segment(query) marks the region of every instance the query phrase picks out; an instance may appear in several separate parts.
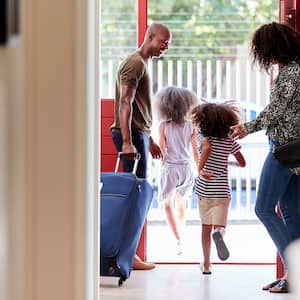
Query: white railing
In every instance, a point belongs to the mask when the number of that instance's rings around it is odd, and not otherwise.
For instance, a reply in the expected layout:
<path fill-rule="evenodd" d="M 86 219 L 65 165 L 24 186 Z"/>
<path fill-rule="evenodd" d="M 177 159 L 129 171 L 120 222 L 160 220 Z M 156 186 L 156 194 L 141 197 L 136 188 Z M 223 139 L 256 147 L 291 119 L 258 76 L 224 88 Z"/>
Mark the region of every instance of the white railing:
<path fill-rule="evenodd" d="M 149 73 L 153 83 L 153 87 L 154 93 L 163 87 L 171 85 L 183 86 L 187 87 L 196 92 L 199 97 L 203 97 L 210 101 L 235 100 L 239 101 L 244 111 L 244 118 L 247 122 L 255 117 L 269 101 L 270 80 L 270 76 L 265 73 L 261 72 L 258 68 L 252 67 L 248 59 L 237 59 L 233 60 L 208 60 L 204 61 L 198 60 L 194 61 L 190 60 L 158 60 L 149 62 Z M 242 145 L 243 152 L 246 158 L 247 164 L 246 168 L 230 168 L 230 175 L 233 188 L 233 194 L 231 206 L 230 219 L 255 219 L 253 210 L 260 171 L 265 157 L 268 150 L 267 140 L 263 133 L 252 134 L 240 141 Z M 115 75 L 117 71 L 120 61 L 107 60 L 109 61 L 101 61 L 101 66 L 100 91 L 102 91 L 101 98 L 114 98 Z M 186 216 L 187 220 L 198 220 L 198 210 L 195 196 L 188 198 Z M 148 216 L 148 220 L 164 220 L 165 216 L 160 204 L 158 204 L 155 197 Z M 157 180 L 159 177 L 157 162 L 151 161 L 149 171 L 149 179 L 153 186 L 155 191 L 157 190 Z M 153 135 L 157 140 L 157 129 L 153 127 Z"/>
<path fill-rule="evenodd" d="M 254 207 L 260 172 L 266 155 L 268 151 L 267 139 L 262 131 L 261 133 L 250 135 L 241 141 L 242 151 L 245 157 L 247 164 L 245 168 L 229 167 L 229 173 L 232 189 L 231 211 L 230 209 L 229 219 L 234 220 L 240 219 L 249 220 L 256 219 L 254 212 Z M 154 197 L 151 209 L 148 215 L 148 221 L 161 221 L 165 220 L 164 210 L 161 203 L 158 203 L 157 196 L 157 188 L 160 176 L 160 162 L 152 160 L 149 165 L 149 180 L 154 189 Z M 196 195 L 194 194 L 187 196 L 186 213 L 186 219 L 189 221 L 199 220 Z"/>
<path fill-rule="evenodd" d="M 207 100 L 218 99 L 235 99 L 242 102 L 245 109 L 255 105 L 255 110 L 258 111 L 265 105 L 269 98 L 270 77 L 255 67 L 252 68 L 248 59 L 236 59 L 234 60 L 208 60 L 204 61 L 198 60 L 194 61 L 190 60 L 182 61 L 184 60 L 166 60 L 157 60 L 149 62 L 149 73 L 153 83 L 153 90 L 155 92 L 165 86 L 174 85 L 187 87 L 195 91 L 199 97 L 207 98 Z M 115 91 L 115 75 L 120 62 L 119 60 L 100 61 L 101 75 L 99 84 L 102 98 L 113 98 Z M 247 120 L 250 116 L 251 115 L 247 115 Z M 251 112 L 247 109 L 246 112 Z"/>

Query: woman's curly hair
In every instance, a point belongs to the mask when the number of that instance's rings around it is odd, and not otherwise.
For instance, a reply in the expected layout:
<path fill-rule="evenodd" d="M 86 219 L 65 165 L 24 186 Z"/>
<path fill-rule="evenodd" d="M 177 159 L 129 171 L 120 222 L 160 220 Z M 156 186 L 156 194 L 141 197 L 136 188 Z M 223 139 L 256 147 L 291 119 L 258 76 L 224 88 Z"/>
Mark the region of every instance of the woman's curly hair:
<path fill-rule="evenodd" d="M 183 123 L 188 114 L 191 108 L 199 102 L 197 95 L 192 91 L 186 88 L 173 86 L 169 86 L 160 90 L 155 97 L 155 106 L 157 110 L 159 119 L 167 120 L 171 120 L 176 123 Z"/>
<path fill-rule="evenodd" d="M 263 25 L 254 32 L 250 46 L 250 54 L 252 58 L 252 63 L 258 62 L 259 65 L 268 72 L 270 68 L 273 63 L 278 63 L 281 65 L 285 65 L 293 61 L 300 61 L 300 35 L 293 29 L 287 25 L 274 22 L 267 24 Z"/>
<path fill-rule="evenodd" d="M 240 116 L 241 112 L 237 105 L 236 101 L 227 101 L 223 103 L 214 103 L 208 102 L 199 105 L 193 108 L 191 112 L 191 119 L 193 124 L 199 131 L 204 137 L 211 137 L 224 138 L 228 137 L 230 131 L 230 127 L 239 123 L 241 119 Z"/>

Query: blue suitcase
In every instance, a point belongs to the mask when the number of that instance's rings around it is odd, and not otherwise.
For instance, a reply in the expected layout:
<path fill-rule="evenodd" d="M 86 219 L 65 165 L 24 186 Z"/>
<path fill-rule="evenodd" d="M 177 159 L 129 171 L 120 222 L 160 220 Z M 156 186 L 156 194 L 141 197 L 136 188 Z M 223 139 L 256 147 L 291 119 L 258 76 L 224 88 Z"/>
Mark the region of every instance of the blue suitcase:
<path fill-rule="evenodd" d="M 101 172 L 101 180 L 102 186 L 100 196 L 100 276 L 108 276 L 119 277 L 119 287 L 130 275 L 133 261 L 136 251 L 143 226 L 152 200 L 153 192 L 152 188 L 146 179 L 140 179 L 135 176 L 138 160 L 138 156 L 135 161 L 133 173 L 117 172 L 121 156 L 121 153 L 119 153 L 115 172 Z"/>

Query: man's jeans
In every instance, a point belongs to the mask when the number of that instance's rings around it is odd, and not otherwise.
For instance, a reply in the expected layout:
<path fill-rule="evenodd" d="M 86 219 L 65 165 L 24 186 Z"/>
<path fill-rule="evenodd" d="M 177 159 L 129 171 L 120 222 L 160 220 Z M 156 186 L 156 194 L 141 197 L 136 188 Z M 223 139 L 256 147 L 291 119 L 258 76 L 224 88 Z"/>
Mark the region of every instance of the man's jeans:
<path fill-rule="evenodd" d="M 133 130 L 132 133 L 132 140 L 133 144 L 137 150 L 141 155 L 136 174 L 137 177 L 142 178 L 146 178 L 147 170 L 147 159 L 149 151 L 149 137 L 144 133 Z M 122 146 L 123 142 L 121 133 L 122 132 L 113 130 L 112 133 L 112 138 L 118 152 L 122 152 Z M 122 161 L 123 171 L 126 172 L 132 172 L 133 168 L 133 161 L 124 159 Z"/>
<path fill-rule="evenodd" d="M 287 168 L 282 165 L 274 156 L 272 152 L 273 146 L 273 142 L 270 142 L 270 147 L 271 149 L 267 156 L 261 173 L 255 209 L 255 213 L 264 225 L 276 246 L 286 268 L 285 249 L 292 241 L 300 237 L 300 183 L 300 176 L 295 175 Z M 276 213 L 275 208 L 278 203 L 282 216 L 282 220 Z"/>

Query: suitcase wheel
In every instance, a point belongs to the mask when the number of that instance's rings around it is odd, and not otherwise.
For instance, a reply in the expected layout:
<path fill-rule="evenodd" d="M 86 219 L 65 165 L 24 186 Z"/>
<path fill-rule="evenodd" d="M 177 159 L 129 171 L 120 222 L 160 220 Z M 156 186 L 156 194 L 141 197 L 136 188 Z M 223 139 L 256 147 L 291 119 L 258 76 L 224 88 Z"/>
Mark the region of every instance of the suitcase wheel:
<path fill-rule="evenodd" d="M 119 287 L 122 286 L 123 282 L 127 279 L 123 277 L 121 277 L 118 282 L 118 285 Z"/>

